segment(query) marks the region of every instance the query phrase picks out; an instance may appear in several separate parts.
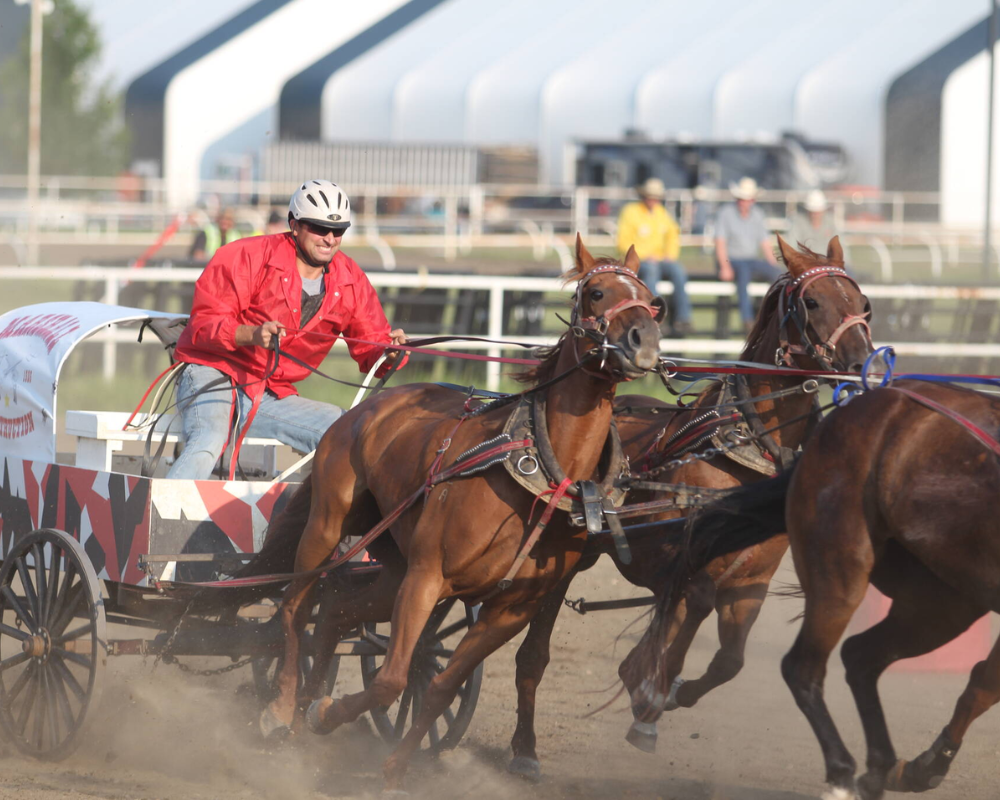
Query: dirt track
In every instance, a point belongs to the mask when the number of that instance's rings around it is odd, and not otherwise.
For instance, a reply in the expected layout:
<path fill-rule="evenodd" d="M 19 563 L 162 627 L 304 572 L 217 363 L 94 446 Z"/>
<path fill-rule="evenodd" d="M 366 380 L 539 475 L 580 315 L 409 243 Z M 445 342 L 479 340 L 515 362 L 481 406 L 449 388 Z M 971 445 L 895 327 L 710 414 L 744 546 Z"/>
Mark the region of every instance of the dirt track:
<path fill-rule="evenodd" d="M 613 651 L 615 637 L 637 616 L 633 610 L 580 616 L 564 612 L 557 629 L 551 666 L 539 694 L 538 735 L 544 774 L 541 784 L 531 786 L 504 773 L 514 718 L 513 658 L 516 644 L 509 645 L 489 660 L 477 715 L 461 747 L 437 761 L 423 760 L 411 769 L 410 786 L 415 798 L 474 798 L 478 800 L 546 798 L 662 798 L 666 800 L 804 800 L 818 797 L 824 788 L 818 746 L 780 678 L 777 662 L 791 643 L 796 627 L 786 623 L 798 611 L 798 601 L 770 598 L 751 637 L 746 666 L 738 679 L 705 698 L 696 709 L 675 711 L 660 724 L 659 753 L 647 757 L 622 740 L 629 719 L 623 700 L 589 720 L 582 714 L 607 700 L 618 662 L 635 640 L 638 626 L 628 632 Z M 0 761 L 0 798 L 35 800 L 88 797 L 187 800 L 194 798 L 299 798 L 378 797 L 381 760 L 387 752 L 365 718 L 325 739 L 307 735 L 297 748 L 268 753 L 257 743 L 252 709 L 233 690 L 248 674 L 209 679 L 185 677 L 172 667 L 125 659 L 112 662 L 101 709 L 89 739 L 71 759 L 55 765 L 23 760 L 7 746 Z M 931 743 L 947 719 L 966 677 L 892 672 L 882 681 L 883 695 L 898 752 L 911 758 Z M 976 723 L 946 782 L 929 797 L 970 800 L 997 798 L 997 765 L 1000 754 L 1000 713 L 993 711 Z M 862 736 L 837 658 L 831 664 L 827 695 L 846 740 L 860 763 L 864 760 Z M 606 561 L 576 582 L 570 596 L 609 598 L 632 594 Z M 714 650 L 713 628 L 707 623 L 688 660 L 687 676 L 704 667 Z M 353 692 L 360 683 L 354 663 L 343 665 L 337 688 Z M 791 580 L 791 571 L 784 567 L 778 580 Z"/>

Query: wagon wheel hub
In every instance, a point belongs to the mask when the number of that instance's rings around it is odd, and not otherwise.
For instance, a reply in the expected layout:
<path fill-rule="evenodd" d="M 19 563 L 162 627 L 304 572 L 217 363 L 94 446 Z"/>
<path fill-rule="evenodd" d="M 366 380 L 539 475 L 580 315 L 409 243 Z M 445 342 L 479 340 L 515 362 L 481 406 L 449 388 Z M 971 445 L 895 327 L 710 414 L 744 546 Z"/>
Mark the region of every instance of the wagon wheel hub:
<path fill-rule="evenodd" d="M 51 647 L 51 642 L 47 630 L 42 629 L 39 633 L 31 636 L 23 641 L 22 646 L 24 653 L 32 657 L 37 657 L 42 658 L 47 657 Z"/>

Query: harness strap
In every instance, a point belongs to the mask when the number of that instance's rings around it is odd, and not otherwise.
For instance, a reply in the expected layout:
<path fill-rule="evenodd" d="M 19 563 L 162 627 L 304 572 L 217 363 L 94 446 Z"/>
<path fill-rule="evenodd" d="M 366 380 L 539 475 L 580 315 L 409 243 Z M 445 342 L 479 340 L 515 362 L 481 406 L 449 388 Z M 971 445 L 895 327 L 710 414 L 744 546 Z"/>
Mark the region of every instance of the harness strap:
<path fill-rule="evenodd" d="M 518 553 L 512 565 L 504 577 L 491 592 L 484 596 L 480 601 L 480 603 L 500 592 L 505 590 L 511 586 L 514 578 L 550 521 L 559 502 L 573 481 L 569 478 L 564 478 L 553 491 L 549 501 L 538 522 Z"/>
<path fill-rule="evenodd" d="M 963 427 L 996 455 L 1000 456 L 1000 443 L 992 436 L 963 415 L 925 396 L 904 388 L 896 386 L 888 386 L 883 388 L 901 393 L 916 402 L 947 417 Z"/>
<path fill-rule="evenodd" d="M 532 440 L 520 440 L 505 443 L 470 458 L 459 461 L 439 473 L 430 475 L 426 482 L 345 552 L 332 558 L 327 562 L 312 570 L 295 573 L 277 573 L 265 575 L 206 582 L 188 582 L 166 581 L 156 583 L 156 588 L 163 589 L 185 586 L 195 586 L 201 588 L 238 588 L 288 582 L 295 579 L 317 576 L 341 565 L 360 552 L 387 529 L 411 506 L 417 501 L 427 488 L 450 479 L 463 470 L 494 457 L 500 453 L 531 446 Z"/>

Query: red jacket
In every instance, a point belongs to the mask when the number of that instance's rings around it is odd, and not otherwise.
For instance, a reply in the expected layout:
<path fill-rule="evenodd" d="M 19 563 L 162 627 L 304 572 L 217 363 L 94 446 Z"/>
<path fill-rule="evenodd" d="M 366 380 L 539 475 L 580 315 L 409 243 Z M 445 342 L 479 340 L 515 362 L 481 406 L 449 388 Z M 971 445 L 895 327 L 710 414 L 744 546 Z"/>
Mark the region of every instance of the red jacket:
<path fill-rule="evenodd" d="M 262 380 L 270 364 L 271 352 L 258 346 L 236 346 L 235 333 L 238 325 L 256 326 L 273 319 L 290 329 L 281 339 L 281 348 L 312 366 L 318 368 L 339 335 L 376 342 L 390 343 L 390 328 L 374 288 L 356 262 L 338 250 L 325 276 L 325 293 L 322 305 L 300 333 L 302 282 L 296 266 L 296 250 L 290 233 L 244 238 L 219 248 L 197 281 L 190 320 L 177 343 L 175 354 L 178 360 L 213 367 L 228 375 L 254 399 L 266 389 Z M 265 385 L 280 398 L 298 393 L 292 385 L 311 374 L 305 367 L 285 358 Z M 368 372 L 385 348 L 348 342 L 349 351 L 363 373 Z"/>

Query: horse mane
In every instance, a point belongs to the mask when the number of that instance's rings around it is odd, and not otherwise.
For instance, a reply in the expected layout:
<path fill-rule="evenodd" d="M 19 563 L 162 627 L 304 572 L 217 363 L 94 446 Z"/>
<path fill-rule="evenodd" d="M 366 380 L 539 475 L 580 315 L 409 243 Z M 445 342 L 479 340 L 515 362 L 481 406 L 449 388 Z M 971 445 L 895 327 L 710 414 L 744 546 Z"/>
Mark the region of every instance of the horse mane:
<path fill-rule="evenodd" d="M 540 384 L 554 377 L 559 354 L 565 339 L 571 333 L 567 331 L 560 336 L 556 343 L 552 346 L 536 348 L 534 352 L 541 362 L 536 366 L 528 368 L 512 375 L 513 380 L 524 383 Z M 580 280 L 583 276 L 578 269 L 571 269 L 560 276 L 564 286 Z M 613 257 L 603 256 L 594 259 L 592 269 L 603 266 L 616 265 L 621 266 L 621 262 Z"/>
<path fill-rule="evenodd" d="M 785 271 L 772 285 L 763 299 L 760 310 L 748 335 L 745 346 L 740 356 L 740 360 L 748 361 L 754 360 L 758 349 L 762 345 L 771 323 L 775 320 L 780 293 L 795 277 L 790 273 Z M 804 269 L 831 265 L 843 267 L 843 263 L 835 263 L 827 256 L 816 252 L 798 242 L 798 254 L 805 263 Z"/>
<path fill-rule="evenodd" d="M 775 280 L 762 301 L 761 307 L 749 334 L 743 350 L 740 355 L 740 360 L 747 361 L 754 360 L 759 349 L 763 343 L 772 324 L 775 320 L 778 310 L 778 303 L 781 293 L 793 279 L 792 275 L 788 271 Z"/>

